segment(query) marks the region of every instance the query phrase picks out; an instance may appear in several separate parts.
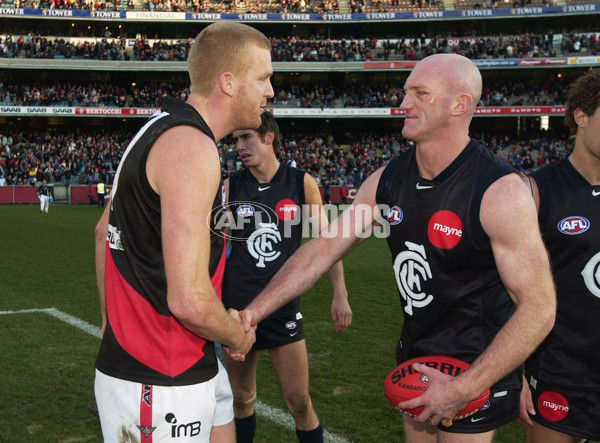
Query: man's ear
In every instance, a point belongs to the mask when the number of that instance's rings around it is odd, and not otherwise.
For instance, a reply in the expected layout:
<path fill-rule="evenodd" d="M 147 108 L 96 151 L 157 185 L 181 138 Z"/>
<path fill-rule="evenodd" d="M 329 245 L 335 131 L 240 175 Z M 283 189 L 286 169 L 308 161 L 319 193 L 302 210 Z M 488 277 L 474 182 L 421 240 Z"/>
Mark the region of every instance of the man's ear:
<path fill-rule="evenodd" d="M 265 138 L 265 143 L 268 144 L 272 144 L 274 140 L 274 133 L 271 131 L 267 131 L 264 138 Z"/>
<path fill-rule="evenodd" d="M 467 112 L 471 109 L 472 103 L 473 101 L 471 96 L 467 94 L 459 94 L 455 99 L 452 109 L 452 115 L 457 115 L 455 116 L 461 115 Z"/>
<path fill-rule="evenodd" d="M 235 87 L 235 79 L 234 75 L 230 72 L 223 72 L 219 77 L 219 87 L 222 92 L 230 97 L 233 96 L 234 91 Z"/>
<path fill-rule="evenodd" d="M 573 115 L 575 123 L 580 127 L 586 127 L 588 121 L 588 117 L 586 113 L 582 110 L 580 108 L 576 108 L 574 111 Z"/>

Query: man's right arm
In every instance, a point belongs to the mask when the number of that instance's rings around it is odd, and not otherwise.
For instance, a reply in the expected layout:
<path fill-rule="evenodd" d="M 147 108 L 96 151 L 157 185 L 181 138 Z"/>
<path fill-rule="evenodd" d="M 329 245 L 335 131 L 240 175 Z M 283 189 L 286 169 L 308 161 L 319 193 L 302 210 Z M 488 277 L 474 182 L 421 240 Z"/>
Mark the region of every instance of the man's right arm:
<path fill-rule="evenodd" d="M 214 290 L 209 273 L 210 247 L 211 232 L 208 223 L 214 200 L 219 188 L 221 174 L 218 153 L 211 139 L 194 128 L 183 126 L 170 129 L 157 140 L 149 155 L 146 168 L 150 184 L 160 196 L 162 218 L 161 223 L 163 250 L 167 283 L 167 298 L 170 311 L 187 329 L 204 338 L 227 346 L 233 353 L 244 354 L 249 351 L 255 339 L 253 330 L 245 332 L 239 320 L 234 318 L 237 313 L 228 314 Z"/>
<path fill-rule="evenodd" d="M 359 243 L 370 236 L 372 228 L 377 221 L 376 192 L 382 168 L 374 173 L 367 179 L 359 190 L 351 206 L 333 221 L 318 237 L 307 242 L 296 251 L 276 274 L 267 286 L 246 308 L 241 314 L 244 326 L 247 330 L 280 307 L 309 290 L 332 265 L 343 258 Z"/>

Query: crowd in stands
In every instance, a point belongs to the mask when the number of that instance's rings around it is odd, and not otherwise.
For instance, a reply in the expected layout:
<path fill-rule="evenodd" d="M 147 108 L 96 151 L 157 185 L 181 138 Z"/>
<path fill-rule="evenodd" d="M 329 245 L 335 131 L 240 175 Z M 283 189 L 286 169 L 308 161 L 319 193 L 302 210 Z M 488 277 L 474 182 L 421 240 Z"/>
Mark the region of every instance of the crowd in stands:
<path fill-rule="evenodd" d="M 0 175 L 5 185 L 37 186 L 43 178 L 50 184 L 66 183 L 75 184 L 97 183 L 100 179 L 112 185 L 120 159 L 134 133 L 80 129 L 60 133 L 32 131 L 0 134 Z M 345 134 L 336 140 L 331 134 L 283 134 L 280 161 L 311 172 L 320 186 L 336 186 L 344 184 L 359 187 L 368 175 L 411 146 L 399 133 L 382 134 L 353 132 Z M 565 157 L 572 149 L 572 141 L 542 132 L 515 140 L 508 136 L 486 135 L 482 138 L 474 136 L 490 149 L 520 169 L 530 171 Z M 226 138 L 219 145 L 224 178 L 244 167 L 230 139 Z"/>
<path fill-rule="evenodd" d="M 434 36 L 428 39 L 424 35 L 417 37 L 402 37 L 392 40 L 386 39 L 379 41 L 375 38 L 356 39 L 352 38 L 324 39 L 318 35 L 308 38 L 292 36 L 271 39 L 273 62 L 336 62 L 382 60 L 405 60 L 416 61 L 435 53 L 457 53 L 473 59 L 523 58 L 550 57 L 581 54 L 598 55 L 598 41 L 600 33 L 572 33 L 563 34 L 559 43 L 555 41 L 552 33 L 545 34 L 500 35 L 477 37 L 454 37 Z M 128 47 L 125 38 L 105 38 L 71 41 L 62 37 L 47 37 L 39 35 L 15 36 L 7 35 L 0 38 L 0 57 L 10 58 L 75 59 L 83 60 L 144 61 L 186 61 L 193 38 L 162 40 L 150 40 L 142 36 L 137 38 L 133 47 Z"/>
<path fill-rule="evenodd" d="M 186 101 L 190 89 L 183 84 L 174 84 L 163 82 L 137 84 L 60 82 L 49 84 L 36 81 L 0 83 L 0 105 L 9 106 L 118 107 L 160 107 L 164 96 L 174 97 Z M 287 82 L 274 87 L 274 96 L 268 103 L 273 107 L 330 108 L 352 107 L 365 108 L 387 107 L 394 108 L 398 107 L 404 98 L 403 85 L 399 83 L 356 83 L 348 85 L 321 85 L 313 83 Z M 548 106 L 565 104 L 565 85 L 552 78 L 543 84 L 516 82 L 486 83 L 479 106 Z"/>

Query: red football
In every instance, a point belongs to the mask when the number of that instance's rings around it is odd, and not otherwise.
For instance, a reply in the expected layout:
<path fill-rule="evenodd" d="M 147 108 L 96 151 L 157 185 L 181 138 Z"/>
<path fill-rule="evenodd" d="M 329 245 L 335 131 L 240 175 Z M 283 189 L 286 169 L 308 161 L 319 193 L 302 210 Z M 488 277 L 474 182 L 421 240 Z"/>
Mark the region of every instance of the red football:
<path fill-rule="evenodd" d="M 384 381 L 384 392 L 389 402 L 396 408 L 398 403 L 412 399 L 423 394 L 429 384 L 426 376 L 414 370 L 412 366 L 415 363 L 421 363 L 452 376 L 457 376 L 471 365 L 460 360 L 450 357 L 438 355 L 425 356 L 408 360 L 399 365 L 388 374 Z M 464 409 L 455 415 L 454 421 L 465 418 L 475 413 L 485 405 L 489 397 L 489 389 L 475 399 L 469 402 Z M 403 410 L 401 411 L 412 416 L 418 415 L 423 411 L 424 407 L 418 407 L 413 409 Z"/>

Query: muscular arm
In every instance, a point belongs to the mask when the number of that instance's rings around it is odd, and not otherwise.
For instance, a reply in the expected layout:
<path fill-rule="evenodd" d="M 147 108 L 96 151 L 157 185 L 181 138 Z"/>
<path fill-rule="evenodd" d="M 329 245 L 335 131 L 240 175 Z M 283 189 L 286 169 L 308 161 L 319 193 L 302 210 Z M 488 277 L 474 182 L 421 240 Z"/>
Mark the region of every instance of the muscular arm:
<path fill-rule="evenodd" d="M 345 211 L 316 238 L 309 241 L 296 251 L 278 272 L 267 286 L 250 304 L 242 314 L 245 328 L 256 325 L 259 321 L 294 298 L 309 290 L 332 265 L 346 255 L 365 238 L 369 236 L 370 231 L 376 220 L 376 208 L 375 195 L 381 169 L 370 176 L 361 187 L 352 205 Z"/>
<path fill-rule="evenodd" d="M 183 126 L 171 129 L 162 135 L 153 146 L 146 166 L 150 184 L 160 196 L 162 218 L 161 227 L 167 286 L 167 298 L 170 311 L 185 327 L 199 336 L 226 346 L 236 353 L 245 354 L 254 342 L 254 331 L 244 332 L 240 322 L 229 315 L 213 289 L 209 273 L 210 247 L 210 232 L 208 219 L 220 181 L 220 171 L 218 153 L 212 140 L 194 128 Z"/>
<path fill-rule="evenodd" d="M 351 324 L 352 316 L 352 311 L 348 302 L 348 293 L 345 285 L 343 264 L 341 259 L 332 265 L 328 272 L 328 277 L 331 283 L 333 290 L 333 297 L 331 309 L 332 316 L 337 332 L 342 332 Z M 309 219 L 314 221 L 314 227 L 319 233 L 328 226 L 329 222 L 327 215 L 324 210 L 321 195 L 318 187 L 315 181 L 307 172 L 304 176 L 304 183 L 305 201 L 308 208 L 309 215 Z"/>
<path fill-rule="evenodd" d="M 467 403 L 523 363 L 549 332 L 553 326 L 556 304 L 556 297 L 547 253 L 543 244 L 538 226 L 535 205 L 529 190 L 515 173 L 501 178 L 491 185 L 484 195 L 481 206 L 480 215 L 482 226 L 490 239 L 499 274 L 516 306 L 516 310 L 488 347 L 463 374 L 454 378 L 433 373 L 417 364 L 415 368 L 430 378 L 429 387 L 421 400 L 409 405 L 405 402 L 402 407 L 414 407 L 416 403 L 425 404 L 427 409 L 417 419 L 422 422 L 432 416 L 431 424 L 437 424 L 442 418 L 449 419 Z"/>
<path fill-rule="evenodd" d="M 108 222 L 110 207 L 110 203 L 105 209 L 95 228 L 95 262 L 97 286 L 98 288 L 102 322 L 101 327 L 101 333 L 104 334 L 107 320 L 106 315 L 105 292 L 105 283 L 104 281 L 105 265 L 106 241 L 108 228 Z"/>

